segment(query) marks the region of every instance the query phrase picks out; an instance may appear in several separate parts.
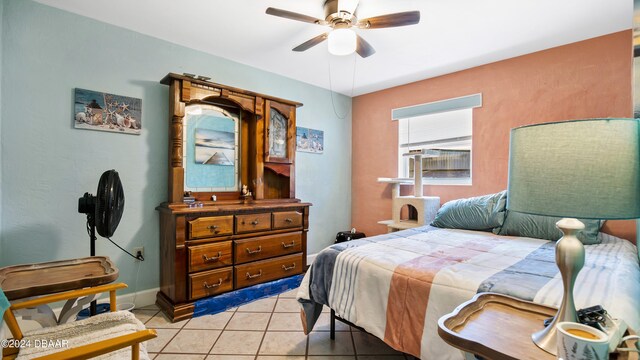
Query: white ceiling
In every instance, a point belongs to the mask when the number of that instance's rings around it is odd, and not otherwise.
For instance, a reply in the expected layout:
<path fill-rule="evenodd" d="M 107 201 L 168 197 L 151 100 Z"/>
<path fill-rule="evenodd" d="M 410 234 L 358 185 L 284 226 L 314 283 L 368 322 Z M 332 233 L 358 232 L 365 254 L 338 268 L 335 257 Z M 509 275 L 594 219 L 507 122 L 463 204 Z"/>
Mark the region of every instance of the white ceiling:
<path fill-rule="evenodd" d="M 357 14 L 361 18 L 402 11 L 421 10 L 421 22 L 417 25 L 387 29 L 355 30 L 378 51 L 364 60 L 356 55 L 340 57 L 328 55 L 326 42 L 301 53 L 292 52 L 291 48 L 326 31 L 326 27 L 265 15 L 266 7 L 274 7 L 323 18 L 322 0 L 36 0 L 41 3 L 245 64 L 345 94 L 354 96 L 469 68 L 545 49 L 632 28 L 633 1 L 627 0 L 361 0 Z M 206 75 L 216 79 L 214 69 Z"/>

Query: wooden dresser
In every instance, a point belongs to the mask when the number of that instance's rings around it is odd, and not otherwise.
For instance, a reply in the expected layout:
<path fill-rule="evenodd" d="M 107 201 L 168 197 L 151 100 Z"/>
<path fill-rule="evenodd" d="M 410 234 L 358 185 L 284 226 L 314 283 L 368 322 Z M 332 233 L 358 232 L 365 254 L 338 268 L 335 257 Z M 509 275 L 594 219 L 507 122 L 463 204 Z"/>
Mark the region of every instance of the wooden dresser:
<path fill-rule="evenodd" d="M 160 214 L 160 291 L 157 295 L 157 303 L 173 322 L 193 316 L 196 300 L 303 273 L 306 268 L 306 249 L 309 224 L 309 204 L 295 198 L 296 110 L 300 103 L 208 81 L 203 77 L 187 74 L 169 74 L 160 82 L 169 86 L 169 144 L 168 201 L 156 207 Z"/>
<path fill-rule="evenodd" d="M 191 317 L 194 310 L 194 300 L 302 273 L 306 267 L 306 245 L 308 226 L 309 203 L 272 203 L 194 207 L 178 207 L 165 204 L 159 206 L 161 226 L 161 286 L 157 298 L 159 306 L 175 321 Z"/>

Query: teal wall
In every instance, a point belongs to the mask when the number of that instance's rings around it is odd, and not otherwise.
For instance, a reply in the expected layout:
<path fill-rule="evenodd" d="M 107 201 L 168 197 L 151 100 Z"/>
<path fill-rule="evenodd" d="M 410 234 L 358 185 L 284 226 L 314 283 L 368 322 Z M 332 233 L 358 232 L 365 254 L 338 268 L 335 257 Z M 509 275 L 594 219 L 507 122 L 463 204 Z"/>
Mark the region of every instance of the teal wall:
<path fill-rule="evenodd" d="M 124 216 L 112 239 L 127 249 L 144 245 L 147 260 L 138 267 L 136 262 L 104 239 L 99 238 L 96 254 L 110 256 L 120 269 L 120 280 L 129 284 L 132 291 L 159 287 L 159 221 L 155 207 L 167 198 L 168 100 L 169 88 L 158 81 L 169 72 L 186 72 L 211 76 L 213 81 L 304 103 L 297 113 L 298 125 L 323 130 L 325 137 L 325 150 L 323 155 L 297 153 L 296 196 L 302 200 L 312 202 L 308 251 L 313 254 L 331 243 L 337 231 L 350 228 L 351 146 L 351 98 L 334 94 L 338 113 L 350 113 L 345 120 L 335 116 L 329 91 L 284 77 L 29 1 L 6 0 L 1 18 L 3 22 L 1 101 L 1 205 L 2 265 L 35 262 L 89 256 L 89 241 L 85 229 L 85 217 L 77 212 L 77 202 L 84 192 L 95 193 L 100 174 L 107 169 L 117 169 L 125 188 L 126 202 Z M 141 136 L 73 129 L 73 92 L 75 87 L 141 98 L 143 131 Z"/>

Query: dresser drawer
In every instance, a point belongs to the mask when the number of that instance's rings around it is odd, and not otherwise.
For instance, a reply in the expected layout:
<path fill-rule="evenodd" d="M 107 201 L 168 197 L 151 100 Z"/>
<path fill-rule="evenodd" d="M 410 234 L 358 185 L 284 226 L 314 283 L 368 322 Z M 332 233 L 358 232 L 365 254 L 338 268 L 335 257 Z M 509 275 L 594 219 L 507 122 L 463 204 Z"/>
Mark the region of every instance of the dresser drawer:
<path fill-rule="evenodd" d="M 233 264 L 232 257 L 232 241 L 225 241 L 211 244 L 192 246 L 188 248 L 189 260 L 189 272 L 194 272 L 228 266 Z"/>
<path fill-rule="evenodd" d="M 302 235 L 299 231 L 298 233 L 293 233 L 263 236 L 254 238 L 234 241 L 234 256 L 235 264 L 239 264 L 251 261 L 259 260 L 298 252 L 302 251 Z"/>
<path fill-rule="evenodd" d="M 258 231 L 271 230 L 271 213 L 257 213 L 259 214 L 236 215 L 236 234 L 245 233 Z"/>
<path fill-rule="evenodd" d="M 302 212 L 294 211 L 288 211 L 286 212 L 275 212 L 272 214 L 273 224 L 273 229 L 297 228 L 302 226 L 302 216 L 303 216 Z"/>
<path fill-rule="evenodd" d="M 225 216 L 203 217 L 189 221 L 189 238 L 191 239 L 230 235 L 233 233 L 233 215 L 229 215 Z"/>
<path fill-rule="evenodd" d="M 237 289 L 269 281 L 294 275 L 302 273 L 302 253 L 284 256 L 272 259 L 249 263 L 235 266 L 234 271 L 236 286 Z"/>
<path fill-rule="evenodd" d="M 221 269 L 202 272 L 195 274 L 190 274 L 189 277 L 190 299 L 196 299 L 229 291 L 233 289 L 233 268 L 231 267 Z"/>

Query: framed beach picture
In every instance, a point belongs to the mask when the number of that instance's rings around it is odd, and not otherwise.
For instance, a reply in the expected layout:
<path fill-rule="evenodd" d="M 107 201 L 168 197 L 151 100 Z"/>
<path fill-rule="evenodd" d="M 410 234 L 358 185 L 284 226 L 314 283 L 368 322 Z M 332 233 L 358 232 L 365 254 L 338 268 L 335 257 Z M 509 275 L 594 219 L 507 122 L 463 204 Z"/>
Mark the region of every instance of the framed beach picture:
<path fill-rule="evenodd" d="M 76 87 L 75 92 L 74 115 L 74 127 L 78 129 L 96 130 L 139 135 L 142 129 L 141 108 L 141 99 L 77 88 Z"/>
<path fill-rule="evenodd" d="M 323 153 L 324 147 L 324 132 L 321 130 L 309 129 L 311 128 L 296 127 L 296 150 L 301 152 L 318 153 L 318 154 Z"/>

